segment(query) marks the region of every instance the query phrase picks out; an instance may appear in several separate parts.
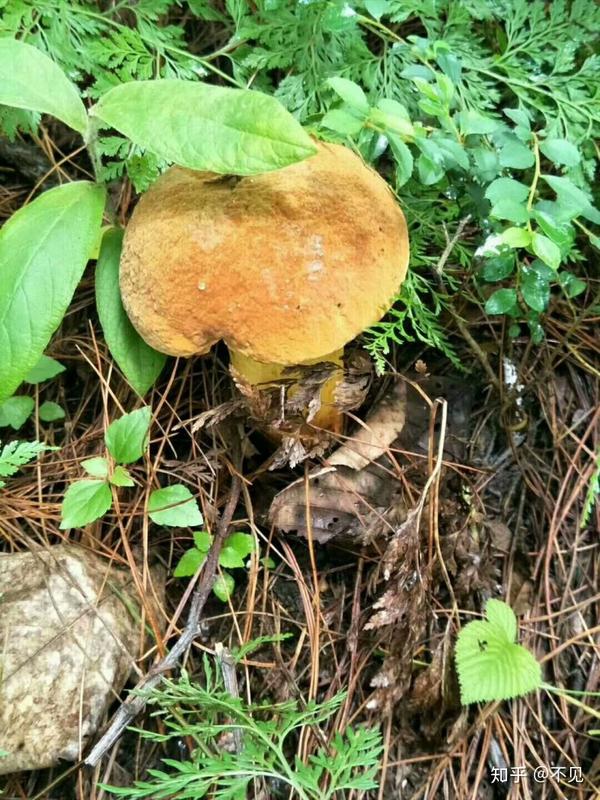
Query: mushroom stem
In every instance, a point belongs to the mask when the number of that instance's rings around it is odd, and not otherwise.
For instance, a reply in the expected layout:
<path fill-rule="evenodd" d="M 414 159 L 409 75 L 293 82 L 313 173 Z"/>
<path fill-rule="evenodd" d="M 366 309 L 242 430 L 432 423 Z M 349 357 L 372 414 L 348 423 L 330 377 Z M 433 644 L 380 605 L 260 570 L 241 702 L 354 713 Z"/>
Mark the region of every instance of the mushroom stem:
<path fill-rule="evenodd" d="M 319 358 L 303 362 L 297 366 L 308 366 L 324 362 L 336 364 L 340 367 L 322 386 L 320 395 L 321 406 L 309 423 L 316 427 L 340 433 L 342 425 L 342 416 L 334 404 L 336 388 L 343 379 L 343 348 L 334 352 Z M 283 380 L 292 380 L 296 377 L 300 378 L 300 372 L 296 375 L 288 366 L 277 364 L 267 364 L 257 361 L 244 355 L 238 351 L 230 349 L 230 362 L 235 371 L 250 385 L 259 389 L 276 384 Z M 287 390 L 292 397 L 295 389 L 293 383 Z"/>

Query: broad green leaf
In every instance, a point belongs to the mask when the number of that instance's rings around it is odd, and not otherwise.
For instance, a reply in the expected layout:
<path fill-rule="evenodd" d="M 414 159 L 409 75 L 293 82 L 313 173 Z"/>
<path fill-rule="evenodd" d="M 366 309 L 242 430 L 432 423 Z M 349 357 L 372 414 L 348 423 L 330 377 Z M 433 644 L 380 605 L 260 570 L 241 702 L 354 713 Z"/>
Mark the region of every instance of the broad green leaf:
<path fill-rule="evenodd" d="M 290 113 L 274 98 L 256 91 L 227 88 L 173 79 L 149 81 L 132 81 L 115 87 L 107 92 L 90 112 L 141 147 L 151 151 L 161 158 L 191 169 L 211 171 L 224 174 L 251 175 L 281 168 L 311 156 L 317 151 L 314 143 Z"/>
<path fill-rule="evenodd" d="M 0 403 L 0 427 L 11 427 L 15 430 L 19 430 L 27 420 L 33 411 L 35 404 L 33 397 L 15 395 Z"/>
<path fill-rule="evenodd" d="M 520 128 L 530 131 L 530 119 L 528 113 L 524 109 L 516 108 L 503 108 L 503 113 Z"/>
<path fill-rule="evenodd" d="M 328 84 L 341 99 L 350 106 L 365 114 L 369 112 L 369 104 L 366 95 L 360 86 L 352 81 L 341 77 L 332 77 L 327 82 Z"/>
<path fill-rule="evenodd" d="M 409 118 L 403 114 L 396 111 L 384 110 L 383 106 L 388 106 L 388 104 L 396 101 L 381 101 L 376 108 L 371 109 L 368 118 L 368 123 L 378 129 L 383 129 L 386 136 L 396 135 L 410 140 L 415 134 L 415 129 Z M 404 109 L 400 104 L 396 104 L 400 109 Z"/>
<path fill-rule="evenodd" d="M 66 491 L 61 508 L 61 520 L 60 529 L 65 529 L 84 526 L 100 518 L 108 511 L 112 504 L 112 496 L 110 488 L 106 482 L 98 480 L 91 480 L 85 479 L 74 483 Z"/>
<path fill-rule="evenodd" d="M 148 513 L 151 520 L 156 523 L 162 525 L 180 527 L 190 527 L 202 525 L 203 518 L 199 508 L 197 502 L 187 487 L 181 484 L 177 484 L 156 490 L 151 493 L 148 503 Z"/>
<path fill-rule="evenodd" d="M 111 484 L 118 487 L 133 487 L 135 484 L 130 474 L 126 468 L 121 465 L 117 465 L 109 479 Z"/>
<path fill-rule="evenodd" d="M 517 203 L 523 203 L 527 199 L 529 192 L 529 187 L 522 183 L 511 178 L 501 177 L 493 181 L 487 188 L 485 192 L 485 196 L 493 204 L 503 201 L 510 200 Z"/>
<path fill-rule="evenodd" d="M 563 251 L 568 251 L 572 245 L 574 237 L 574 232 L 572 224 L 557 221 L 552 215 L 544 211 L 539 210 L 535 208 L 533 214 L 543 232 Z"/>
<path fill-rule="evenodd" d="M 152 412 L 148 406 L 124 415 L 110 424 L 105 435 L 106 446 L 117 463 L 126 464 L 131 463 L 141 458 L 147 448 Z"/>
<path fill-rule="evenodd" d="M 531 241 L 531 233 L 526 228 L 514 227 L 510 227 L 501 233 L 501 238 L 503 242 L 512 248 L 527 247 Z"/>
<path fill-rule="evenodd" d="M 325 114 L 321 121 L 321 126 L 341 134 L 350 136 L 358 134 L 362 128 L 364 123 L 364 119 L 345 109 L 333 109 Z"/>
<path fill-rule="evenodd" d="M 436 163 L 428 156 L 421 152 L 417 160 L 417 169 L 420 182 L 427 186 L 432 185 L 439 181 L 445 174 L 444 169 L 440 164 Z"/>
<path fill-rule="evenodd" d="M 39 408 L 39 418 L 44 422 L 53 422 L 65 418 L 65 410 L 58 404 L 52 401 L 44 401 Z"/>
<path fill-rule="evenodd" d="M 174 577 L 191 577 L 195 575 L 198 570 L 203 564 L 206 559 L 206 553 L 194 548 L 192 548 L 184 553 L 173 572 Z"/>
<path fill-rule="evenodd" d="M 109 350 L 127 380 L 136 392 L 142 396 L 151 388 L 162 370 L 166 361 L 166 356 L 150 347 L 135 330 L 124 309 L 119 288 L 119 263 L 124 231 L 112 228 L 104 234 L 96 270 L 95 290 L 98 315 Z"/>
<path fill-rule="evenodd" d="M 525 203 L 516 201 L 509 198 L 504 198 L 495 203 L 489 215 L 497 219 L 507 220 L 516 223 L 526 223 L 530 217 Z"/>
<path fill-rule="evenodd" d="M 550 286 L 547 278 L 538 271 L 531 267 L 523 266 L 521 269 L 521 280 L 520 287 L 523 298 L 528 306 L 535 311 L 541 312 L 545 310 L 547 306 L 550 294 Z"/>
<path fill-rule="evenodd" d="M 517 627 L 516 618 L 511 608 L 499 600 L 489 599 L 485 607 L 486 620 L 469 622 L 461 631 L 458 637 L 455 654 L 462 704 L 466 705 L 477 702 L 489 702 L 519 697 L 537 689 L 542 685 L 541 667 L 535 658 L 526 648 L 516 643 Z"/>
<path fill-rule="evenodd" d="M 549 238 L 541 234 L 533 232 L 531 244 L 534 252 L 541 260 L 553 269 L 557 270 L 560 264 L 561 258 L 560 248 Z"/>
<path fill-rule="evenodd" d="M 540 141 L 540 150 L 547 158 L 555 164 L 569 167 L 573 167 L 578 165 L 580 161 L 580 154 L 578 148 L 571 142 L 565 139 L 555 138 L 550 138 Z"/>
<path fill-rule="evenodd" d="M 557 194 L 558 201 L 568 214 L 571 219 L 580 215 L 593 222 L 600 224 L 600 212 L 593 205 L 588 196 L 569 179 L 561 176 L 543 175 L 543 178 Z"/>
<path fill-rule="evenodd" d="M 109 465 L 107 459 L 102 457 L 95 457 L 85 460 L 80 464 L 91 477 L 102 479 L 107 479 L 109 472 Z"/>
<path fill-rule="evenodd" d="M 412 174 L 413 168 L 413 157 L 411 152 L 407 145 L 396 135 L 388 133 L 388 139 L 396 164 L 396 175 L 398 186 L 402 186 L 408 181 Z"/>
<path fill-rule="evenodd" d="M 501 166 L 514 169 L 526 169 L 530 167 L 534 164 L 534 153 L 515 136 L 504 144 L 500 152 L 499 159 Z"/>
<path fill-rule="evenodd" d="M 377 20 L 380 20 L 381 16 L 388 13 L 390 8 L 390 4 L 389 0 L 365 0 L 365 7 L 369 14 Z"/>
<path fill-rule="evenodd" d="M 222 548 L 219 557 L 219 562 L 221 566 L 228 569 L 235 568 L 243 568 L 245 564 L 244 559 L 237 550 L 225 544 Z"/>
<path fill-rule="evenodd" d="M 50 379 L 65 371 L 66 368 L 61 363 L 54 359 L 43 354 L 38 362 L 28 373 L 24 378 L 25 382 L 32 384 L 37 384 Z"/>
<path fill-rule="evenodd" d="M 481 135 L 490 134 L 496 131 L 503 123 L 493 118 L 485 116 L 474 110 L 458 112 L 456 115 L 461 132 L 464 135 L 476 134 Z"/>
<path fill-rule="evenodd" d="M 77 88 L 67 77 L 55 62 L 35 47 L 15 39 L 4 38 L 0 40 L 0 104 L 39 112 L 52 115 L 83 135 L 86 131 L 88 122 L 86 110 L 81 99 Z"/>
<path fill-rule="evenodd" d="M 515 257 L 514 252 L 510 251 L 493 257 L 486 259 L 482 271 L 482 275 L 485 280 L 489 282 L 501 281 L 513 273 L 515 266 Z"/>
<path fill-rule="evenodd" d="M 445 166 L 448 168 L 460 167 L 466 170 L 469 168 L 469 158 L 463 146 L 453 139 L 445 137 L 437 137 L 433 140 L 442 153 Z"/>
<path fill-rule="evenodd" d="M 213 537 L 206 531 L 194 531 L 193 536 L 195 547 L 199 550 L 203 552 L 208 552 L 211 546 L 213 541 Z"/>
<path fill-rule="evenodd" d="M 227 602 L 231 596 L 235 588 L 235 582 L 232 576 L 226 572 L 222 572 L 216 579 L 213 585 L 213 593 L 223 602 Z"/>
<path fill-rule="evenodd" d="M 485 304 L 485 309 L 487 313 L 491 315 L 504 314 L 511 311 L 515 307 L 517 300 L 515 289 L 509 288 L 504 288 L 496 291 L 489 297 Z"/>
<path fill-rule="evenodd" d="M 566 271 L 561 271 L 558 276 L 562 287 L 565 293 L 569 298 L 573 298 L 579 295 L 585 291 L 587 287 L 587 283 L 579 278 L 573 273 Z"/>
<path fill-rule="evenodd" d="M 10 396 L 40 359 L 52 335 L 60 324 L 84 270 L 101 224 L 105 194 L 103 188 L 87 182 L 74 182 L 49 190 L 14 214 L 0 232 L 0 400 Z"/>
<path fill-rule="evenodd" d="M 254 538 L 252 535 L 241 532 L 235 532 L 227 537 L 224 543 L 224 545 L 233 549 L 243 558 L 245 558 L 256 551 L 256 543 Z"/>

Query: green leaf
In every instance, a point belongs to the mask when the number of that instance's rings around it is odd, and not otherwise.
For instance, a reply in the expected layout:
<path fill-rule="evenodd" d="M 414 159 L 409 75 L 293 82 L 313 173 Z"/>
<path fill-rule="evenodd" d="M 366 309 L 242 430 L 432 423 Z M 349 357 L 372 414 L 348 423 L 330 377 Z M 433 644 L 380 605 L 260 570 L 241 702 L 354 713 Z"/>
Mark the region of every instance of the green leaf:
<path fill-rule="evenodd" d="M 530 167 L 534 164 L 534 154 L 528 147 L 519 141 L 517 137 L 513 137 L 504 144 L 500 152 L 499 161 L 501 166 L 516 169 L 526 169 Z"/>
<path fill-rule="evenodd" d="M 254 538 L 252 535 L 241 532 L 235 532 L 226 538 L 224 545 L 233 549 L 243 558 L 245 558 L 256 551 L 256 543 Z"/>
<path fill-rule="evenodd" d="M 514 227 L 510 227 L 502 232 L 501 237 L 502 242 L 512 248 L 527 247 L 531 242 L 531 233 L 526 228 Z"/>
<path fill-rule="evenodd" d="M 516 223 L 526 223 L 529 219 L 529 214 L 526 205 L 522 202 L 518 202 L 509 198 L 503 198 L 493 205 L 490 214 L 493 218 L 507 220 Z"/>
<path fill-rule="evenodd" d="M 384 15 L 388 13 L 390 9 L 390 4 L 389 0 L 365 0 L 364 4 L 366 9 L 371 16 L 378 20 Z"/>
<path fill-rule="evenodd" d="M 532 235 L 531 243 L 533 251 L 540 259 L 554 270 L 558 269 L 561 259 L 561 255 L 559 247 L 549 238 L 534 231 Z"/>
<path fill-rule="evenodd" d="M 213 541 L 213 537 L 206 531 L 194 531 L 193 536 L 195 547 L 202 552 L 206 553 L 210 548 Z"/>
<path fill-rule="evenodd" d="M 587 195 L 567 178 L 563 177 L 548 175 L 542 175 L 543 178 L 556 193 L 559 202 L 568 213 L 571 219 L 580 215 L 593 222 L 600 224 L 600 213 L 593 205 Z"/>
<path fill-rule="evenodd" d="M 413 157 L 411 151 L 403 141 L 396 135 L 388 133 L 388 139 L 396 164 L 396 176 L 399 187 L 405 184 L 412 175 L 413 167 Z"/>
<path fill-rule="evenodd" d="M 366 95 L 360 86 L 352 81 L 341 77 L 332 77 L 326 82 L 342 100 L 350 106 L 366 115 L 369 110 L 369 104 Z"/>
<path fill-rule="evenodd" d="M 535 208 L 533 214 L 535 219 L 544 233 L 563 251 L 568 251 L 571 247 L 573 242 L 574 234 L 572 224 L 558 222 L 551 214 L 541 211 Z"/>
<path fill-rule="evenodd" d="M 181 80 L 165 79 L 150 81 L 132 81 L 115 87 L 107 92 L 90 112 L 143 148 L 151 151 L 161 158 L 191 169 L 211 171 L 224 174 L 251 175 L 281 168 L 313 155 L 317 151 L 311 139 L 294 118 L 275 98 L 251 90 L 226 88 Z"/>
<path fill-rule="evenodd" d="M 31 384 L 37 384 L 50 379 L 65 371 L 66 368 L 59 362 L 52 358 L 43 354 L 38 362 L 28 373 L 25 377 L 24 381 Z"/>
<path fill-rule="evenodd" d="M 134 462 L 142 457 L 148 445 L 149 430 L 153 411 L 147 406 L 124 415 L 110 424 L 105 435 L 106 446 L 117 463 L 125 464 Z"/>
<path fill-rule="evenodd" d="M 65 410 L 57 403 L 50 401 L 44 401 L 39 408 L 39 418 L 44 422 L 53 422 L 65 418 Z"/>
<path fill-rule="evenodd" d="M 358 134 L 362 128 L 364 123 L 364 119 L 358 117 L 350 111 L 343 109 L 333 109 L 325 114 L 321 121 L 321 126 L 341 134 L 351 136 Z"/>
<path fill-rule="evenodd" d="M 87 114 L 77 88 L 51 59 L 35 47 L 14 39 L 2 38 L 0 42 L 0 104 L 50 114 L 82 134 L 86 132 L 88 123 Z"/>
<path fill-rule="evenodd" d="M 110 508 L 112 504 L 112 495 L 109 485 L 104 481 L 84 479 L 73 483 L 66 492 L 61 508 L 61 520 L 60 529 L 66 529 L 76 527 L 82 527 L 102 517 Z"/>
<path fill-rule="evenodd" d="M 460 112 L 456 114 L 457 119 L 462 135 L 471 135 L 473 134 L 482 135 L 494 133 L 502 124 L 498 120 L 483 115 L 476 111 L 471 110 Z"/>
<path fill-rule="evenodd" d="M 192 527 L 202 525 L 203 518 L 199 508 L 197 502 L 187 487 L 181 484 L 177 484 L 156 490 L 151 493 L 148 503 L 148 512 L 150 519 L 156 523 L 162 525 L 180 527 Z"/>
<path fill-rule="evenodd" d="M 219 555 L 219 563 L 222 567 L 230 569 L 233 568 L 243 568 L 245 564 L 244 560 L 240 554 L 234 548 L 224 545 Z"/>
<path fill-rule="evenodd" d="M 4 445 L 0 451 L 0 477 L 9 477 L 13 475 L 18 471 L 20 467 L 28 463 L 37 457 L 41 453 L 47 450 L 55 450 L 59 449 L 55 447 L 50 447 L 38 441 L 24 442 L 13 441 Z M 0 479 L 0 487 L 1 489 L 6 483 Z"/>
<path fill-rule="evenodd" d="M 437 163 L 428 156 L 421 152 L 417 160 L 417 169 L 420 182 L 426 186 L 433 185 L 443 178 L 445 174 L 443 166 Z"/>
<path fill-rule="evenodd" d="M 73 182 L 50 190 L 16 212 L 0 231 L 0 369 L 0 400 L 10 396 L 33 367 L 37 365 L 52 335 L 60 324 L 84 270 L 101 225 L 105 194 L 103 188 L 87 182 Z"/>
<path fill-rule="evenodd" d="M 550 286 L 547 277 L 534 268 L 526 266 L 521 267 L 521 280 L 520 287 L 523 298 L 528 306 L 535 311 L 541 312 L 545 310 L 549 301 L 550 291 Z"/>
<path fill-rule="evenodd" d="M 534 657 L 526 648 L 516 643 L 517 623 L 514 613 L 509 606 L 499 600 L 489 599 L 485 607 L 486 620 L 469 622 L 461 631 L 458 637 L 455 655 L 463 706 L 477 702 L 492 702 L 522 696 L 541 687 L 542 683 L 541 667 Z"/>
<path fill-rule="evenodd" d="M 235 588 L 235 582 L 232 576 L 226 572 L 222 572 L 216 579 L 213 585 L 213 593 L 223 602 L 227 602 L 231 596 Z"/>
<path fill-rule="evenodd" d="M 102 457 L 94 457 L 89 459 L 84 460 L 81 465 L 86 472 L 92 477 L 102 479 L 107 479 L 109 472 L 109 465 L 107 459 Z"/>
<path fill-rule="evenodd" d="M 540 141 L 540 150 L 547 158 L 555 164 L 569 167 L 573 167 L 578 165 L 580 161 L 580 154 L 578 148 L 572 143 L 566 139 L 554 138 L 550 138 Z"/>
<path fill-rule="evenodd" d="M 174 577 L 190 577 L 195 575 L 198 570 L 203 564 L 206 558 L 206 553 L 194 548 L 192 548 L 183 554 L 173 572 Z"/>
<path fill-rule="evenodd" d="M 567 271 L 561 271 L 558 276 L 562 287 L 565 293 L 569 298 L 573 298 L 579 295 L 585 291 L 587 287 L 587 283 L 583 280 L 579 279 L 575 274 Z"/>
<path fill-rule="evenodd" d="M 33 411 L 35 404 L 34 399 L 28 396 L 19 396 L 15 395 L 0 403 L 0 427 L 11 427 L 15 430 L 19 430 L 25 423 Z"/>
<path fill-rule="evenodd" d="M 485 280 L 489 282 L 501 281 L 513 273 L 515 266 L 515 257 L 514 252 L 510 251 L 493 257 L 486 259 L 482 271 L 482 275 Z"/>
<path fill-rule="evenodd" d="M 487 188 L 485 192 L 485 197 L 494 205 L 502 201 L 511 200 L 516 203 L 523 203 L 527 199 L 529 192 L 529 187 L 522 183 L 511 178 L 501 177 L 493 181 Z"/>
<path fill-rule="evenodd" d="M 130 474 L 126 468 L 120 465 L 117 465 L 114 470 L 112 476 L 110 476 L 109 480 L 112 485 L 119 487 L 133 487 L 135 484 Z"/>
<path fill-rule="evenodd" d="M 97 311 L 106 342 L 113 357 L 129 383 L 138 394 L 142 396 L 152 387 L 163 368 L 167 357 L 150 347 L 137 332 L 128 318 L 122 303 L 119 287 L 119 263 L 124 231 L 112 228 L 104 234 L 96 270 L 95 286 Z"/>
<path fill-rule="evenodd" d="M 516 289 L 508 288 L 503 288 L 494 292 L 488 299 L 485 304 L 485 309 L 487 313 L 491 315 L 504 314 L 512 310 L 517 305 Z"/>

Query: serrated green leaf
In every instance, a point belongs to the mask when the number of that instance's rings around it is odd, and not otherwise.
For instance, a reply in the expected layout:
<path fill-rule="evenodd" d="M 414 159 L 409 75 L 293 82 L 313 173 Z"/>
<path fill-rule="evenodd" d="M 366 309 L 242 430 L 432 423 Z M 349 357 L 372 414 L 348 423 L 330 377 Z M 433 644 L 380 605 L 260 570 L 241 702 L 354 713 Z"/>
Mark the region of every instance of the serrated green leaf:
<path fill-rule="evenodd" d="M 65 418 L 65 410 L 58 404 L 52 401 L 44 401 L 39 408 L 39 418 L 44 422 L 54 422 Z"/>
<path fill-rule="evenodd" d="M 150 519 L 156 523 L 162 525 L 180 527 L 191 527 L 202 525 L 203 518 L 199 508 L 197 502 L 187 487 L 181 484 L 177 484 L 156 490 L 151 493 L 148 504 L 148 512 Z"/>
<path fill-rule="evenodd" d="M 23 396 L 15 395 L 0 403 L 0 427 L 11 427 L 15 430 L 19 430 L 25 423 L 32 413 L 35 405 L 34 399 L 28 396 Z"/>
<path fill-rule="evenodd" d="M 256 548 L 256 541 L 252 535 L 241 532 L 234 532 L 227 537 L 224 543 L 225 546 L 233 548 L 243 559 L 255 552 Z"/>
<path fill-rule="evenodd" d="M 146 81 L 129 81 L 108 91 L 89 112 L 129 138 L 132 142 L 166 160 L 191 169 L 211 171 L 222 174 L 251 175 L 282 168 L 315 154 L 316 148 L 309 136 L 289 112 L 275 98 L 256 91 L 234 89 L 175 79 L 162 79 Z"/>
<path fill-rule="evenodd" d="M 366 95 L 360 86 L 352 81 L 341 77 L 332 77 L 326 82 L 342 100 L 351 107 L 366 115 L 369 110 L 369 104 Z"/>
<path fill-rule="evenodd" d="M 580 154 L 578 148 L 571 142 L 565 139 L 555 138 L 550 138 L 540 141 L 540 150 L 547 158 L 555 164 L 569 167 L 573 167 L 578 165 L 580 161 Z"/>
<path fill-rule="evenodd" d="M 147 406 L 124 415 L 110 424 L 105 435 L 106 446 L 117 463 L 126 464 L 131 463 L 142 457 L 148 445 L 149 429 L 153 412 Z"/>
<path fill-rule="evenodd" d="M 104 234 L 96 270 L 95 290 L 98 315 L 109 350 L 127 380 L 136 392 L 142 396 L 152 387 L 163 368 L 167 357 L 150 347 L 135 330 L 124 309 L 119 288 L 119 263 L 122 246 L 123 230 L 112 228 Z"/>
<path fill-rule="evenodd" d="M 455 655 L 461 694 L 461 702 L 465 705 L 477 702 L 490 702 L 522 696 L 541 687 L 542 683 L 541 667 L 532 654 L 521 645 L 516 643 L 517 624 L 514 612 L 502 601 L 491 599 L 486 604 L 484 621 L 474 621 L 467 624 L 461 631 L 458 638 Z"/>
<path fill-rule="evenodd" d="M 216 579 L 213 585 L 213 593 L 223 602 L 227 602 L 233 593 L 235 586 L 234 578 L 228 572 L 222 572 Z"/>
<path fill-rule="evenodd" d="M 243 568 L 245 564 L 244 560 L 237 550 L 224 544 L 219 555 L 219 564 L 223 567 L 228 569 L 237 568 Z"/>
<path fill-rule="evenodd" d="M 110 508 L 112 504 L 112 494 L 109 486 L 105 481 L 83 479 L 74 483 L 67 489 L 61 508 L 61 530 L 77 527 L 82 527 L 102 517 Z"/>
<path fill-rule="evenodd" d="M 0 375 L 0 401 L 10 396 L 27 375 L 38 363 L 52 335 L 60 323 L 81 277 L 100 229 L 105 197 L 103 188 L 87 182 L 73 182 L 47 191 L 15 213 L 4 226 L 0 234 Z"/>
<path fill-rule="evenodd" d="M 532 235 L 531 244 L 533 251 L 540 259 L 554 270 L 558 269 L 561 259 L 561 255 L 559 247 L 549 238 L 534 231 Z"/>
<path fill-rule="evenodd" d="M 192 548 L 183 554 L 173 572 L 174 577 L 193 577 L 206 560 L 206 553 L 194 548 Z"/>
<path fill-rule="evenodd" d="M 509 312 L 517 305 L 517 298 L 515 289 L 509 288 L 503 288 L 494 292 L 488 299 L 485 304 L 485 309 L 487 313 L 491 315 L 504 314 Z"/>
<path fill-rule="evenodd" d="M 538 271 L 531 267 L 523 266 L 521 269 L 521 280 L 520 287 L 523 298 L 529 307 L 534 310 L 540 312 L 544 311 L 547 306 L 550 294 L 550 286 L 547 278 Z"/>
<path fill-rule="evenodd" d="M 77 88 L 54 61 L 35 47 L 18 40 L 3 37 L 0 41 L 0 104 L 49 114 L 64 122 L 79 133 L 85 133 L 87 128 L 87 114 Z"/>
<path fill-rule="evenodd" d="M 136 485 L 127 469 L 121 465 L 117 465 L 109 479 L 111 484 L 118 487 L 132 487 Z"/>
<path fill-rule="evenodd" d="M 89 459 L 84 460 L 81 465 L 86 472 L 92 477 L 100 479 L 107 479 L 109 472 L 109 465 L 107 459 L 102 457 L 94 457 Z"/>
<path fill-rule="evenodd" d="M 61 363 L 54 359 L 43 354 L 38 362 L 25 376 L 24 381 L 31 384 L 38 384 L 44 381 L 49 380 L 67 369 Z"/>
<path fill-rule="evenodd" d="M 18 471 L 20 467 L 28 463 L 39 456 L 43 452 L 47 450 L 57 450 L 58 448 L 48 446 L 38 441 L 26 442 L 13 441 L 4 445 L 0 451 L 0 477 L 9 477 L 13 475 Z M 4 486 L 5 482 L 0 480 L 0 489 Z"/>

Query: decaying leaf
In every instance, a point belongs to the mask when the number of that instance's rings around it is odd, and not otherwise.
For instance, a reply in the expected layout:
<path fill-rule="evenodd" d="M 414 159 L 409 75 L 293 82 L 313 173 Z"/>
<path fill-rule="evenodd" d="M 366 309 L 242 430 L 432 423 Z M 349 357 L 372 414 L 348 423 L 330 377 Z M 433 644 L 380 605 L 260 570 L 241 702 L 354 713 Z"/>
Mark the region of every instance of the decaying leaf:
<path fill-rule="evenodd" d="M 279 530 L 304 536 L 308 535 L 307 517 L 308 513 L 313 538 L 323 544 L 334 537 L 368 540 L 379 532 L 393 533 L 406 519 L 409 508 L 402 497 L 402 485 L 398 478 L 398 467 L 410 462 L 410 452 L 421 458 L 429 449 L 431 405 L 426 398 L 444 395 L 448 398 L 448 419 L 444 452 L 445 458 L 458 459 L 464 449 L 468 428 L 470 393 L 463 384 L 439 378 L 426 378 L 413 385 L 400 380 L 349 440 L 328 457 L 325 467 L 319 467 L 282 490 L 273 500 L 270 511 L 270 520 Z"/>
<path fill-rule="evenodd" d="M 9 754 L 0 759 L 0 774 L 53 766 L 61 760 L 76 760 L 89 737 L 94 734 L 108 707 L 124 686 L 140 647 L 139 603 L 130 575 L 91 553 L 68 544 L 35 551 L 0 555 L 0 749 Z M 158 594 L 162 593 L 164 579 L 161 574 L 154 574 L 154 584 Z"/>

